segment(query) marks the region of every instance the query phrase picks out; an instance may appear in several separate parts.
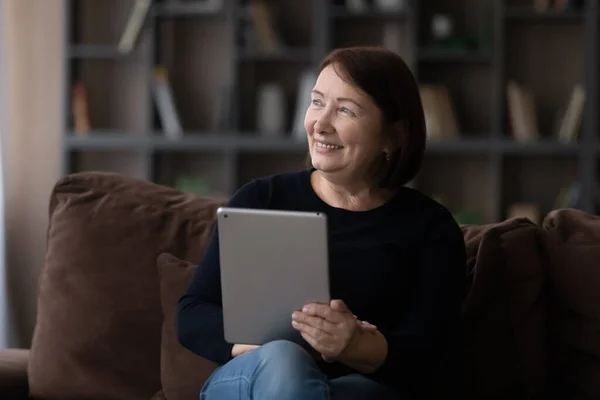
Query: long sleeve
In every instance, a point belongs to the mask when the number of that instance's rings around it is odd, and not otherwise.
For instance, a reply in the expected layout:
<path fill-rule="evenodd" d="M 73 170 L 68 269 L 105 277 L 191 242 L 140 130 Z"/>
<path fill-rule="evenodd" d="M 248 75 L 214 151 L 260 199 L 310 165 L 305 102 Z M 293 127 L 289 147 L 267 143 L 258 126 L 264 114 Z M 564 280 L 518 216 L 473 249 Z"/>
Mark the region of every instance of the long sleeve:
<path fill-rule="evenodd" d="M 453 344 L 459 324 L 460 312 L 466 291 L 465 280 L 466 256 L 464 240 L 461 230 L 449 214 L 444 213 L 428 231 L 421 253 L 421 268 L 407 318 L 400 321 L 396 329 L 380 330 L 388 342 L 388 353 L 384 362 L 372 376 L 376 379 L 392 383 L 402 382 L 420 386 L 422 377 L 429 378 L 430 372 L 446 351 L 446 347 Z"/>
<path fill-rule="evenodd" d="M 191 351 L 209 360 L 222 364 L 231 359 L 231 352 L 233 345 L 224 341 L 224 334 L 221 289 L 218 228 L 215 223 L 210 241 L 203 258 L 196 271 L 186 293 L 181 298 L 177 306 L 177 329 L 178 339 L 182 345 Z M 255 180 L 240 189 L 230 200 L 227 205 L 231 207 L 248 208 L 258 208 L 262 206 L 256 183 Z"/>

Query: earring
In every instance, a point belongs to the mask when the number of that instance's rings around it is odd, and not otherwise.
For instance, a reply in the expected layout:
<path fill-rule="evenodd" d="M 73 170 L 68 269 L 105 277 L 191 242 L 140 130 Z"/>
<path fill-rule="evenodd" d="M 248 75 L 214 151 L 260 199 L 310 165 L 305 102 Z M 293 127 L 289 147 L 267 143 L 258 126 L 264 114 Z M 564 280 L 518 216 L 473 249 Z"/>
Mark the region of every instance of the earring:
<path fill-rule="evenodd" d="M 388 163 L 389 162 L 391 157 L 390 154 L 391 153 L 385 152 L 384 151 L 385 159 Z"/>

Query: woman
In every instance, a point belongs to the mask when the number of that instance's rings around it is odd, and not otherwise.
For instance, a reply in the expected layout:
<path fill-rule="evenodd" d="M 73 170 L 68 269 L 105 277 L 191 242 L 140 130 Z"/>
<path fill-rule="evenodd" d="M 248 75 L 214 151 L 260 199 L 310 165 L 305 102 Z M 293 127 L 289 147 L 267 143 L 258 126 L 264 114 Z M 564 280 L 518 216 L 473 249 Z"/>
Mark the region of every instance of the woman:
<path fill-rule="evenodd" d="M 233 207 L 319 211 L 327 214 L 330 231 L 330 288 L 333 300 L 330 304 L 309 304 L 292 314 L 291 323 L 306 342 L 305 346 L 282 340 L 270 342 L 260 347 L 226 343 L 223 338 L 218 241 L 216 229 L 204 258 L 178 308 L 178 332 L 180 342 L 194 353 L 220 364 L 202 388 L 200 399 L 279 399 L 397 399 L 425 397 L 434 370 L 448 347 L 457 322 L 464 294 L 465 252 L 463 235 L 448 210 L 428 197 L 405 186 L 418 172 L 423 156 L 426 139 L 425 123 L 418 87 L 408 67 L 398 55 L 380 48 L 347 48 L 333 51 L 322 63 L 306 114 L 305 121 L 312 167 L 306 170 L 256 179 L 239 190 L 228 203 Z"/>

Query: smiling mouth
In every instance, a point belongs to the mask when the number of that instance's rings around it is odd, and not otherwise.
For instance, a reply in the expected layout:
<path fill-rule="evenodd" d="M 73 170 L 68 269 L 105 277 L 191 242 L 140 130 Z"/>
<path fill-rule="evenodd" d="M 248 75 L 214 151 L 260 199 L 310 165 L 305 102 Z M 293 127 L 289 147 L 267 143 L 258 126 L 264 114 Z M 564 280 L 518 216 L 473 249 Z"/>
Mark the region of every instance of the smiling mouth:
<path fill-rule="evenodd" d="M 316 141 L 316 146 L 320 148 L 327 149 L 335 150 L 337 149 L 341 149 L 344 147 L 331 144 L 324 143 L 322 142 Z"/>

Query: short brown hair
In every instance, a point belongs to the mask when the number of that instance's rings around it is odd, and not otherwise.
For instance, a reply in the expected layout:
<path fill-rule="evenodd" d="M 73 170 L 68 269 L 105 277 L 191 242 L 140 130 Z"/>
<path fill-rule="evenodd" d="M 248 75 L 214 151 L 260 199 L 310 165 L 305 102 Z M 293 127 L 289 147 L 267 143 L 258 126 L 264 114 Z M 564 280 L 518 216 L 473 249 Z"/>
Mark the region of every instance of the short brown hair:
<path fill-rule="evenodd" d="M 392 149 L 388 160 L 384 154 L 373 164 L 373 176 L 378 187 L 395 190 L 414 179 L 420 169 L 426 145 L 426 132 L 425 119 L 418 85 L 408 66 L 398 54 L 381 47 L 352 47 L 333 50 L 322 62 L 319 68 L 321 72 L 325 67 L 332 65 L 338 76 L 368 95 L 381 110 L 383 117 L 384 134 L 390 142 Z"/>

